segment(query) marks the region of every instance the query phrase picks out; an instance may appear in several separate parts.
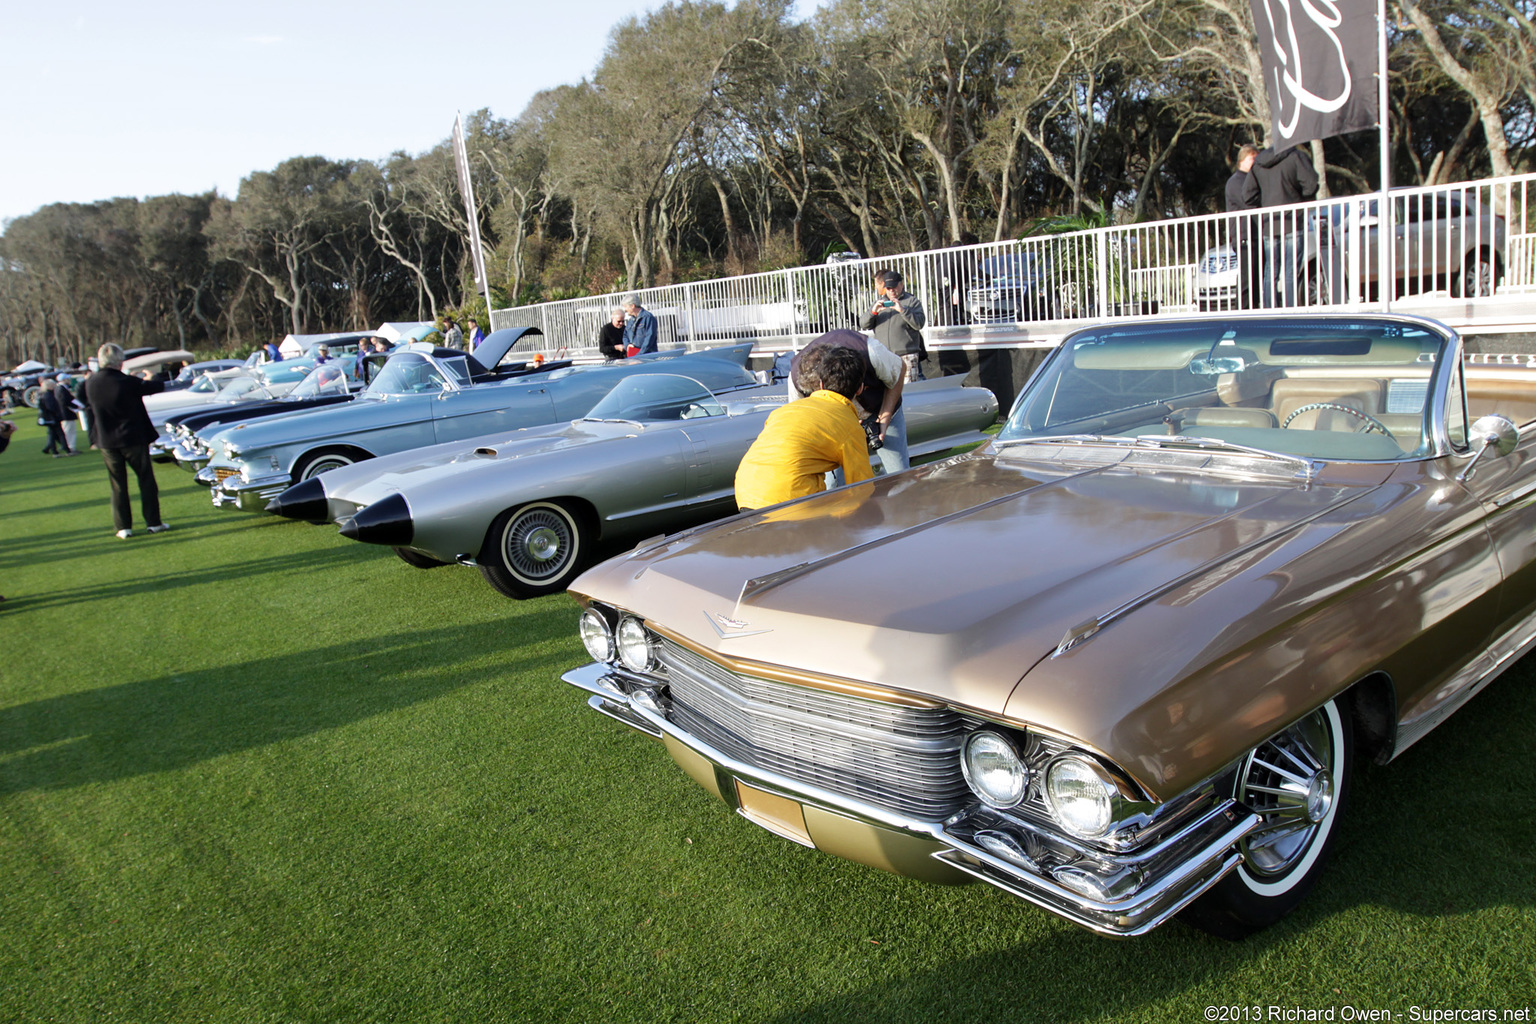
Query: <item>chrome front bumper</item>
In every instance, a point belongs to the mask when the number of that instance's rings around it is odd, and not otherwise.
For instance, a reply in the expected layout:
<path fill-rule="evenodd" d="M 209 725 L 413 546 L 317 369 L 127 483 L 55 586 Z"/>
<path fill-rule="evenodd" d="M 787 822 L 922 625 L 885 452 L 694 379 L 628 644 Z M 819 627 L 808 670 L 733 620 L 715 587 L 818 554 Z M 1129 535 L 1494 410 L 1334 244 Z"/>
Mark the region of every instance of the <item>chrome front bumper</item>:
<path fill-rule="evenodd" d="M 1088 846 L 975 805 L 945 821 L 922 821 L 735 759 L 675 726 L 650 691 L 625 692 L 609 666 L 592 663 L 564 673 L 562 680 L 588 693 L 590 707 L 662 742 L 690 776 L 750 820 L 793 841 L 910 875 L 946 882 L 945 873 L 982 880 L 1096 932 L 1117 937 L 1137 936 L 1156 928 L 1206 891 L 1242 860 L 1236 844 L 1261 822 L 1258 816 L 1225 799 L 1143 847 L 1114 854 Z M 923 850 L 929 869 L 918 868 L 911 860 L 893 866 L 850 849 L 849 842 L 881 847 L 892 841 Z M 848 828 L 836 829 L 836 843 L 822 843 L 814 825 L 830 817 L 866 832 L 850 841 Z M 778 802 L 779 812 L 756 813 L 748 793 Z"/>
<path fill-rule="evenodd" d="M 212 457 L 209 453 L 202 451 L 196 451 L 178 442 L 172 449 L 172 455 L 178 467 L 189 472 L 196 473 L 206 467 Z"/>
<path fill-rule="evenodd" d="M 231 475 L 220 481 L 216 480 L 211 470 L 206 466 L 194 476 L 194 481 L 209 486 L 213 505 L 218 508 L 235 507 L 241 510 L 258 512 L 265 511 L 268 502 L 289 487 L 293 480 L 285 473 L 273 473 L 247 480 L 238 475 Z"/>

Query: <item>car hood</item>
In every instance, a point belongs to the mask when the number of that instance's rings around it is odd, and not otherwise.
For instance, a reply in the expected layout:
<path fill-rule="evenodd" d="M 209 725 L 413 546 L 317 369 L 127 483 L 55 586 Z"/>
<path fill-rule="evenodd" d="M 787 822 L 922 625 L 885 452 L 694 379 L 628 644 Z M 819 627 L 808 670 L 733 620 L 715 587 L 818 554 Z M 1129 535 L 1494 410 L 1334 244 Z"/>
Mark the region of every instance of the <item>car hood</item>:
<path fill-rule="evenodd" d="M 420 396 L 373 396 L 361 394 L 347 403 L 309 408 L 301 407 L 296 410 L 233 425 L 225 429 L 223 439 L 246 452 L 353 432 L 385 423 L 393 424 L 395 420 L 382 411 L 385 405 Z"/>
<path fill-rule="evenodd" d="M 572 585 L 572 592 L 634 611 L 692 644 L 720 655 L 881 686 L 997 716 L 1020 717 L 1062 735 L 1082 737 L 1084 705 L 1111 717 L 1146 698 L 1131 691 L 1125 675 L 1073 680 L 1074 694 L 1030 693 L 1030 669 L 1055 653 L 1068 634 L 1097 619 L 1108 637 L 1118 613 L 1180 593 L 1205 593 L 1266 559 L 1290 561 L 1339 531 L 1315 527 L 1379 488 L 1392 470 L 1380 464 L 1330 466 L 1309 482 L 1290 478 L 1296 467 L 1275 462 L 1273 471 L 1226 473 L 1194 453 L 1182 464 L 1168 453 L 1071 453 L 1055 458 L 1023 458 L 987 450 L 731 520 L 647 546 L 592 569 Z M 1140 687 L 1157 689 L 1159 668 L 1138 674 Z M 1226 609 L 1216 607 L 1211 623 L 1225 622 Z"/>

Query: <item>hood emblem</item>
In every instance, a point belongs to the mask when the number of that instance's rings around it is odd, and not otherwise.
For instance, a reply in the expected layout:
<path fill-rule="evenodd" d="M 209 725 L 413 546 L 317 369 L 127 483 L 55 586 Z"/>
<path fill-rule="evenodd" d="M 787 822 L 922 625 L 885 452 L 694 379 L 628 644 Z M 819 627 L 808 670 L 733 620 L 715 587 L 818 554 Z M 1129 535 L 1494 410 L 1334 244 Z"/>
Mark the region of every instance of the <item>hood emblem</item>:
<path fill-rule="evenodd" d="M 721 614 L 711 614 L 706 612 L 706 617 L 717 634 L 722 639 L 733 639 L 770 632 L 770 629 L 750 629 L 750 623 L 732 618 Z"/>

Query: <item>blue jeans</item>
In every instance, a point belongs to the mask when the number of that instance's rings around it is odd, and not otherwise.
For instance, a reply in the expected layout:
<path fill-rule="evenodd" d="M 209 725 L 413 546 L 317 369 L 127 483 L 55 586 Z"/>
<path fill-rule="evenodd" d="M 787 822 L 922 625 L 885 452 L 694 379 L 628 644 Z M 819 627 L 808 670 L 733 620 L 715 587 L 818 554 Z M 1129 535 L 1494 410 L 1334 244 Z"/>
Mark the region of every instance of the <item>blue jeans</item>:
<path fill-rule="evenodd" d="M 910 467 L 905 424 L 904 410 L 898 408 L 886 430 L 883 447 L 875 453 L 879 461 L 882 473 L 895 473 Z M 828 488 L 842 486 L 845 481 L 841 467 L 827 473 L 826 480 Z"/>

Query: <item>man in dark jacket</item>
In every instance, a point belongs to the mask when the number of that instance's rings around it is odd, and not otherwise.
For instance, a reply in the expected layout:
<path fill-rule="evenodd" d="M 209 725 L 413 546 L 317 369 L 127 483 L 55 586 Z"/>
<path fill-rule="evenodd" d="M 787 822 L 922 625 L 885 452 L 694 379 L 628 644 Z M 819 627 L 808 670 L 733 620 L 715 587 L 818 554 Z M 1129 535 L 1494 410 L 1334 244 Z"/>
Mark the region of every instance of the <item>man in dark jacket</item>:
<path fill-rule="evenodd" d="M 1320 182 L 1311 160 L 1297 146 L 1280 151 L 1268 147 L 1257 154 L 1243 193 L 1246 204 L 1267 209 L 1305 202 L 1316 196 Z M 1294 306 L 1301 258 L 1300 248 L 1304 245 L 1307 215 L 1300 211 L 1289 211 L 1282 214 L 1265 216 L 1263 226 L 1266 260 L 1262 282 L 1265 307 L 1274 306 L 1273 279 L 1277 273 L 1282 277 L 1285 306 Z"/>
<path fill-rule="evenodd" d="M 170 529 L 161 519 L 157 487 L 148 446 L 158 435 L 143 404 L 143 396 L 163 392 L 165 385 L 160 381 L 146 381 L 121 372 L 124 353 L 120 345 L 109 343 L 99 348 L 98 357 L 101 368 L 87 379 L 85 388 L 91 410 L 95 442 L 101 450 L 111 486 L 111 507 L 117 537 L 128 540 L 133 534 L 126 470 L 131 466 L 137 479 L 144 518 L 150 534 Z"/>
<path fill-rule="evenodd" d="M 1249 309 L 1253 307 L 1253 299 L 1259 279 L 1258 242 L 1258 218 L 1254 217 L 1232 218 L 1231 227 L 1234 248 L 1237 254 L 1239 267 L 1238 288 L 1238 309 Z M 1227 181 L 1225 188 L 1225 208 L 1228 213 L 1260 208 L 1260 201 L 1257 197 L 1250 202 L 1245 193 L 1259 149 L 1250 143 L 1240 146 L 1237 168 Z"/>

